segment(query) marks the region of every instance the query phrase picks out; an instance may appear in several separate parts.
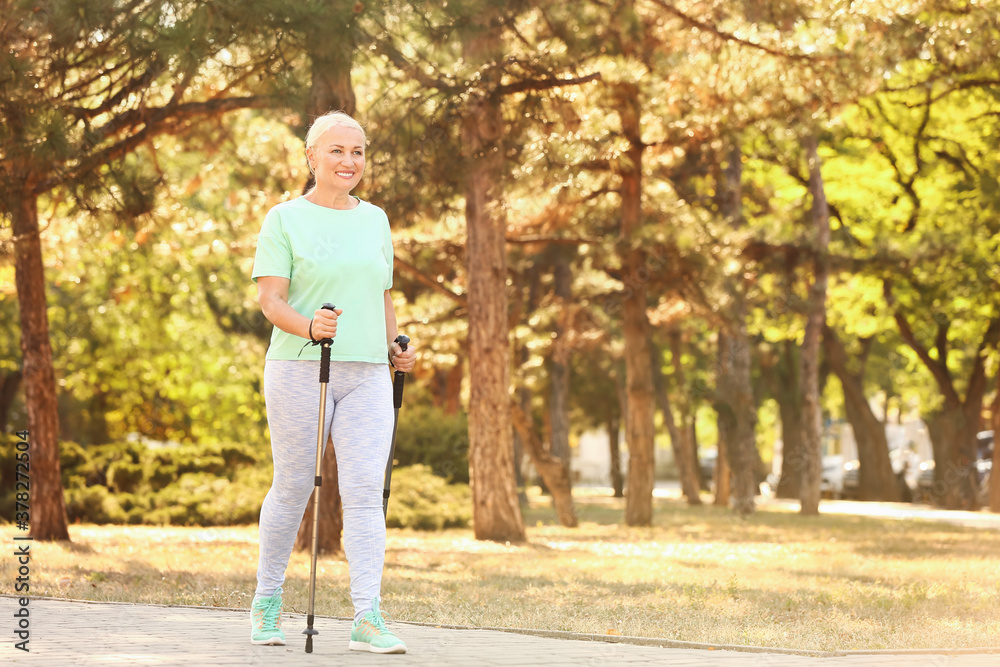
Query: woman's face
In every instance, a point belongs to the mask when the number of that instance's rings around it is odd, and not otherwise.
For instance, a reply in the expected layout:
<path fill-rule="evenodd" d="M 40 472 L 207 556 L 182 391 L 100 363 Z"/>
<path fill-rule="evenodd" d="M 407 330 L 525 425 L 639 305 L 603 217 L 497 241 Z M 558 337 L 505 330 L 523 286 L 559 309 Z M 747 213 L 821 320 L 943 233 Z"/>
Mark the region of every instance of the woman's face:
<path fill-rule="evenodd" d="M 315 145 L 307 150 L 307 156 L 313 167 L 317 184 L 349 192 L 359 183 L 365 167 L 364 138 L 357 129 L 343 126 L 333 126 L 321 135 Z"/>

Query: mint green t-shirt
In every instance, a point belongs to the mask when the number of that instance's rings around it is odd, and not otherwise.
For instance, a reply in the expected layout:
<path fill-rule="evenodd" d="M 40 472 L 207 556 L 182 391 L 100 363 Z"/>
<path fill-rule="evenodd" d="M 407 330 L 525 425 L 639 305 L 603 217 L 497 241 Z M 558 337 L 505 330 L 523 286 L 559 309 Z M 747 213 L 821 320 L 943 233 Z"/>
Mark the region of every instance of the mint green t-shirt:
<path fill-rule="evenodd" d="M 255 283 L 260 276 L 276 276 L 290 279 L 288 302 L 298 313 L 310 318 L 327 301 L 342 310 L 330 355 L 333 360 L 387 363 L 387 342 L 383 292 L 392 286 L 393 252 L 388 218 L 381 208 L 361 200 L 353 210 L 337 210 L 318 205 L 299 197 L 275 206 L 266 214 L 258 239 L 252 277 Z M 287 359 L 320 360 L 320 346 L 302 347 L 308 340 L 285 332 L 274 326 L 266 359 Z"/>

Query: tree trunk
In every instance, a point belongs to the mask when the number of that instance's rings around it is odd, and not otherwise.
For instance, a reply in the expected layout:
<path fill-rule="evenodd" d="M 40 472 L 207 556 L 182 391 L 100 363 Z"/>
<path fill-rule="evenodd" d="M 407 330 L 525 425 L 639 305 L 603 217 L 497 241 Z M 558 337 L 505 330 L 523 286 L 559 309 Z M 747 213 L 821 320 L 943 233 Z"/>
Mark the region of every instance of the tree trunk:
<path fill-rule="evenodd" d="M 606 426 L 609 439 L 610 467 L 609 473 L 613 490 L 613 497 L 618 498 L 624 497 L 624 480 L 621 468 L 621 459 L 619 443 L 619 434 L 620 428 L 619 419 L 615 418 L 609 418 Z"/>
<path fill-rule="evenodd" d="M 527 284 L 527 296 L 519 284 L 517 291 L 518 299 L 514 301 L 508 315 L 508 325 L 511 329 L 527 318 L 526 313 L 532 313 L 537 309 L 541 295 L 541 266 L 533 262 L 523 275 Z M 515 480 L 519 504 L 523 507 L 528 507 L 529 501 L 526 492 L 526 482 L 523 467 L 524 458 L 526 454 L 526 446 L 515 428 L 513 434 Z M 531 414 L 531 391 L 522 384 L 516 391 L 517 401 L 525 414 Z M 523 370 L 532 357 L 527 346 L 520 346 L 515 343 L 514 353 L 516 361 Z M 537 479 L 543 494 L 549 494 L 542 479 Z"/>
<path fill-rule="evenodd" d="M 461 389 L 464 372 L 463 363 L 460 358 L 457 362 L 448 372 L 445 384 L 443 406 L 445 414 L 452 415 L 457 414 L 461 406 Z"/>
<path fill-rule="evenodd" d="M 630 415 L 628 407 L 628 395 L 624 378 L 624 371 L 623 364 L 618 363 L 618 371 L 614 374 L 619 410 L 619 424 L 627 436 L 628 430 L 627 424 Z M 627 469 L 623 476 L 623 498 L 628 483 L 627 474 Z M 619 464 L 623 460 L 619 457 Z"/>
<path fill-rule="evenodd" d="M 305 117 L 310 122 L 314 119 L 331 111 L 340 110 L 350 115 L 356 112 L 356 100 L 351 80 L 351 72 L 354 47 L 350 29 L 343 30 L 339 39 L 331 41 L 325 27 L 317 26 L 317 30 L 306 31 L 306 46 L 311 62 L 311 84 Z M 323 483 L 320 499 L 320 523 L 318 552 L 331 554 L 340 552 L 343 523 L 342 506 L 339 489 L 339 480 L 335 455 L 332 445 L 327 448 L 321 468 Z M 312 538 L 312 502 L 307 508 L 298 532 L 295 546 L 296 550 L 311 550 Z M 353 21 L 353 14 L 336 21 Z M 305 189 L 311 188 L 315 181 L 310 177 Z M 330 18 L 335 19 L 335 12 Z"/>
<path fill-rule="evenodd" d="M 731 468 L 732 502 L 734 511 L 741 516 L 747 516 L 755 510 L 755 499 L 760 459 L 756 446 L 756 432 L 757 410 L 753 395 L 751 372 L 750 343 L 747 332 L 747 307 L 742 276 L 734 276 L 726 285 L 731 300 L 725 316 L 725 331 L 719 333 L 719 358 L 717 362 L 717 385 L 715 406 L 725 435 L 720 431 L 720 442 L 724 442 L 725 458 Z M 738 229 L 743 226 L 742 203 L 742 156 L 737 139 L 732 139 L 720 177 L 718 197 L 721 211 L 731 227 Z M 719 504 L 719 486 L 715 503 Z M 720 450 L 719 462 L 723 459 Z"/>
<path fill-rule="evenodd" d="M 893 313 L 902 337 L 930 371 L 944 399 L 943 404 L 938 410 L 924 418 L 934 447 L 935 473 L 934 494 L 937 502 L 949 509 L 979 509 L 977 473 L 975 467 L 977 443 L 976 436 L 982 417 L 982 403 L 986 388 L 985 357 L 1000 341 L 1000 318 L 992 318 L 979 343 L 966 386 L 966 394 L 963 400 L 954 386 L 953 374 L 948 365 L 948 321 L 938 321 L 935 345 L 937 355 L 933 358 L 929 351 L 916 337 L 905 315 L 895 303 L 892 282 L 887 280 L 883 283 L 885 298 Z"/>
<path fill-rule="evenodd" d="M 682 339 L 680 330 L 673 330 L 670 335 L 672 357 L 677 386 L 681 388 L 678 404 L 680 421 L 679 431 L 682 460 L 678 461 L 683 489 L 690 505 L 701 505 L 700 488 L 697 466 L 697 454 L 695 440 L 695 425 L 686 376 L 682 363 Z"/>
<path fill-rule="evenodd" d="M 772 384 L 772 393 L 778 405 L 781 423 L 782 445 L 782 465 L 776 493 L 778 498 L 798 499 L 800 495 L 803 466 L 803 405 L 800 375 L 801 368 L 797 345 L 792 341 L 785 341 L 781 348 L 778 362 L 774 370 L 775 375 Z"/>
<path fill-rule="evenodd" d="M 523 507 L 528 507 L 529 501 L 526 492 L 526 482 L 522 468 L 522 464 L 525 456 L 525 445 L 522 440 L 516 429 L 512 432 L 513 452 L 513 461 L 515 485 L 517 491 L 518 503 Z M 517 390 L 516 395 L 519 402 L 523 410 L 530 411 L 530 392 L 526 389 L 522 388 Z M 527 356 L 527 350 L 523 350 L 522 353 Z"/>
<path fill-rule="evenodd" d="M 326 446 L 321 467 L 322 482 L 320 497 L 320 511 L 317 552 L 321 554 L 336 554 L 342 550 L 341 538 L 343 526 L 342 503 L 339 491 L 336 454 L 331 437 Z M 310 501 L 306 508 L 295 542 L 295 549 L 299 551 L 311 551 L 312 545 L 313 510 L 314 504 L 311 496 Z"/>
<path fill-rule="evenodd" d="M 356 98 L 351 79 L 351 73 L 356 46 L 353 37 L 354 12 L 349 9 L 345 12 L 338 9 L 336 5 L 330 5 L 331 14 L 328 18 L 330 23 L 336 21 L 345 25 L 343 30 L 339 30 L 337 39 L 330 39 L 329 23 L 319 22 L 306 32 L 306 45 L 311 63 L 311 83 L 307 105 L 309 123 L 315 117 L 333 111 L 342 111 L 353 116 L 356 110 Z"/>
<path fill-rule="evenodd" d="M 846 351 L 836 332 L 825 326 L 823 337 L 826 358 L 831 368 L 841 381 L 845 402 L 846 416 L 853 429 L 859 456 L 859 485 L 858 494 L 860 500 L 878 500 L 890 502 L 900 502 L 901 496 L 898 481 L 892 467 L 884 424 L 875 416 L 864 393 L 864 371 L 870 339 L 864 343 L 865 349 L 859 360 L 860 367 L 854 372 L 848 371 Z"/>
<path fill-rule="evenodd" d="M 949 509 L 978 509 L 978 483 L 975 465 L 976 434 L 979 429 L 978 414 L 971 419 L 965 406 L 946 402 L 945 406 L 930 415 L 924 417 L 933 446 L 935 463 L 934 485 L 932 490 L 934 503 Z"/>
<path fill-rule="evenodd" d="M 641 206 L 643 145 L 640 126 L 641 110 L 638 87 L 630 83 L 618 83 L 617 88 L 622 131 L 629 145 L 620 166 L 621 186 L 621 212 L 620 253 L 625 285 L 623 300 L 623 325 L 626 371 L 626 387 L 629 416 L 626 422 L 626 438 L 629 451 L 628 484 L 626 499 L 625 522 L 631 526 L 647 526 L 652 524 L 652 497 L 655 467 L 654 417 L 655 411 L 653 377 L 650 360 L 647 308 L 647 285 L 649 273 L 641 246 L 636 237 L 643 223 Z"/>
<path fill-rule="evenodd" d="M 803 141 L 809 169 L 809 187 L 812 198 L 812 219 L 815 231 L 814 241 L 816 253 L 813 279 L 810 286 L 807 307 L 807 319 L 802 348 L 802 379 L 804 392 L 804 471 L 800 499 L 800 512 L 804 515 L 815 515 L 819 513 L 820 489 L 822 470 L 822 421 L 819 373 L 820 357 L 820 344 L 825 323 L 828 274 L 828 248 L 830 240 L 829 215 L 817 149 L 817 138 L 811 134 Z"/>
<path fill-rule="evenodd" d="M 569 479 L 571 453 L 569 440 L 570 430 L 569 405 L 570 383 L 570 363 L 571 347 L 568 341 L 568 337 L 573 326 L 574 306 L 572 302 L 572 274 L 568 258 L 561 252 L 555 263 L 554 278 L 554 292 L 560 303 L 560 313 L 557 318 L 549 363 L 549 374 L 551 386 L 550 402 L 551 454 L 561 460 L 566 469 L 566 477 Z"/>
<path fill-rule="evenodd" d="M 682 367 L 679 363 L 680 345 L 679 339 L 672 352 L 675 360 L 675 377 L 677 381 L 679 402 L 680 426 L 676 423 L 662 368 L 660 355 L 653 345 L 650 346 L 653 353 L 651 360 L 656 395 L 663 421 L 668 431 L 677 465 L 682 491 L 689 505 L 701 505 L 700 486 L 692 437 L 689 403 L 687 399 L 687 387 Z"/>
<path fill-rule="evenodd" d="M 463 374 L 463 363 L 460 358 L 457 363 L 449 367 L 436 367 L 431 378 L 431 399 L 434 406 L 443 410 L 446 415 L 456 415 L 461 405 L 460 399 Z"/>
<path fill-rule="evenodd" d="M 0 433 L 6 433 L 9 418 L 10 410 L 22 382 L 23 376 L 21 369 L 9 373 L 5 373 L 0 381 Z"/>
<path fill-rule="evenodd" d="M 990 474 L 988 503 L 990 511 L 1000 513 L 1000 370 L 996 377 L 996 392 L 992 403 L 991 418 L 991 425 L 994 435 L 992 466 Z"/>
<path fill-rule="evenodd" d="M 729 461 L 730 455 L 730 443 L 733 436 L 729 416 L 724 417 L 724 411 L 717 408 L 717 431 L 718 435 L 716 464 L 713 473 L 713 481 L 715 488 L 713 504 L 717 506 L 728 507 L 731 499 L 731 485 L 732 475 Z"/>
<path fill-rule="evenodd" d="M 750 348 L 740 307 L 732 311 L 735 316 L 733 323 L 734 328 L 728 335 L 720 334 L 719 369 L 716 409 L 719 416 L 720 428 L 720 442 L 724 442 L 725 460 L 730 467 L 731 500 L 734 511 L 742 517 L 754 513 L 758 471 L 760 467 L 759 453 L 756 448 L 756 409 L 753 397 L 750 373 Z M 718 498 L 720 487 L 717 479 L 716 504 L 721 504 Z M 722 451 L 717 459 L 717 470 L 722 459 Z"/>
<path fill-rule="evenodd" d="M 15 260 L 15 282 L 19 305 L 23 379 L 28 420 L 29 464 L 30 535 L 37 540 L 69 540 L 67 515 L 62 486 L 58 443 L 59 431 L 56 390 L 46 305 L 45 280 L 37 211 L 37 198 L 25 188 L 12 213 Z"/>
<path fill-rule="evenodd" d="M 507 320 L 505 216 L 499 193 L 502 176 L 504 123 L 500 101 L 492 89 L 501 82 L 497 68 L 485 68 L 482 90 L 469 92 L 470 100 L 461 123 L 461 134 L 466 157 L 465 182 L 469 318 L 468 331 L 471 384 L 469 421 L 470 477 L 473 496 L 473 517 L 475 538 L 499 541 L 524 541 L 525 533 L 515 484 L 509 390 L 510 361 Z M 481 30 L 467 37 L 464 46 L 465 58 L 475 66 L 501 60 L 503 49 L 499 22 L 491 15 L 479 17 Z"/>
<path fill-rule="evenodd" d="M 547 451 L 540 439 L 536 435 L 530 418 L 517 403 L 511 403 L 512 422 L 526 450 L 552 496 L 553 502 L 560 524 L 567 527 L 576 527 L 578 523 L 573 501 L 569 469 L 560 458 Z"/>

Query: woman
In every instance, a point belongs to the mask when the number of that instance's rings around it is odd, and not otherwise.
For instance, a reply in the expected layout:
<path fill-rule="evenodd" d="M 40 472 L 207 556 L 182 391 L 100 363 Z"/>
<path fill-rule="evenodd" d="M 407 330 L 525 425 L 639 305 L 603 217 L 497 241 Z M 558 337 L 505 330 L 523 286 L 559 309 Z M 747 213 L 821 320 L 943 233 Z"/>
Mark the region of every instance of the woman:
<path fill-rule="evenodd" d="M 385 525 L 382 510 L 382 485 L 393 425 L 391 384 L 386 357 L 399 371 L 410 372 L 416 360 L 412 342 L 404 353 L 396 342 L 396 321 L 391 295 L 393 256 L 388 220 L 383 210 L 350 194 L 364 173 L 366 136 L 360 125 L 351 117 L 338 111 L 316 119 L 306 137 L 306 156 L 317 185 L 303 196 L 277 205 L 267 213 L 258 240 L 253 272 L 263 313 L 274 326 L 264 369 L 264 391 L 274 464 L 274 478 L 261 510 L 257 586 L 251 614 L 253 644 L 285 644 L 280 620 L 283 577 L 304 511 L 314 487 L 316 428 L 319 400 L 317 388 L 320 347 L 308 344 L 310 340 L 334 339 L 323 443 L 331 433 L 336 452 L 344 525 L 344 547 L 349 566 L 351 592 L 355 613 L 349 648 L 380 653 L 404 653 L 407 647 L 385 627 L 378 604 L 385 549 Z M 322 310 L 324 302 L 336 303 L 336 311 Z"/>

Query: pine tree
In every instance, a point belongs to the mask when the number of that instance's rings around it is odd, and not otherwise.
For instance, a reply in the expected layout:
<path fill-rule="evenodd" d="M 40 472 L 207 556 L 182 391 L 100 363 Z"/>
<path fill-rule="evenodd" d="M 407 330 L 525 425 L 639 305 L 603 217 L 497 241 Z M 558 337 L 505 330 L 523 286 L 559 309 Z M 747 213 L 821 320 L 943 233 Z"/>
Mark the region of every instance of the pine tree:
<path fill-rule="evenodd" d="M 0 64 L 0 152 L 4 179 L 0 188 L 0 211 L 12 226 L 20 319 L 24 383 L 32 454 L 31 533 L 37 539 L 68 540 L 67 520 L 60 479 L 56 385 L 53 371 L 38 217 L 40 200 L 59 190 L 85 208 L 113 210 L 124 220 L 147 212 L 156 178 L 141 163 L 125 159 L 135 153 L 152 154 L 158 134 L 181 132 L 191 124 L 213 119 L 233 109 L 270 105 L 268 94 L 249 94 L 255 79 L 272 79 L 278 54 L 247 11 L 236 11 L 222 3 L 116 2 L 112 0 L 91 0 L 85 3 L 8 2 L 0 26 L 6 46 Z"/>

